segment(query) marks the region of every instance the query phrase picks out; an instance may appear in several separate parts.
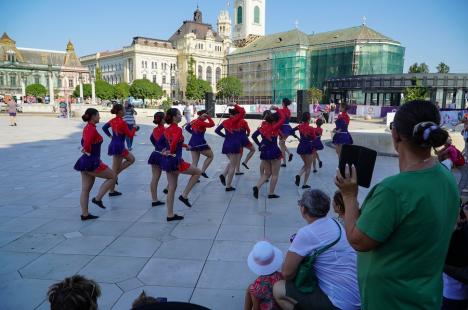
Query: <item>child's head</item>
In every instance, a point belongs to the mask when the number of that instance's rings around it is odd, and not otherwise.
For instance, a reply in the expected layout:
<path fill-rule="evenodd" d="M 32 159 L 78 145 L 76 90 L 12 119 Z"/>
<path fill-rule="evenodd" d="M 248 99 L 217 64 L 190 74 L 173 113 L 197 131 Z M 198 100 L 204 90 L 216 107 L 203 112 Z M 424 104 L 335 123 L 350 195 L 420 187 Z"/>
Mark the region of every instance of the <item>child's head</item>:
<path fill-rule="evenodd" d="M 340 217 L 344 216 L 345 212 L 345 208 L 343 198 L 341 193 L 338 189 L 334 194 L 333 199 L 333 206 L 334 210 Z"/>
<path fill-rule="evenodd" d="M 283 261 L 283 253 L 279 249 L 275 247 L 267 241 L 260 241 L 255 244 L 248 257 L 247 262 L 248 266 L 252 272 L 259 276 L 268 275 L 272 274 L 279 270 L 282 265 Z"/>
<path fill-rule="evenodd" d="M 323 124 L 323 120 L 320 118 L 319 117 L 316 121 L 316 125 L 317 127 L 321 127 Z"/>

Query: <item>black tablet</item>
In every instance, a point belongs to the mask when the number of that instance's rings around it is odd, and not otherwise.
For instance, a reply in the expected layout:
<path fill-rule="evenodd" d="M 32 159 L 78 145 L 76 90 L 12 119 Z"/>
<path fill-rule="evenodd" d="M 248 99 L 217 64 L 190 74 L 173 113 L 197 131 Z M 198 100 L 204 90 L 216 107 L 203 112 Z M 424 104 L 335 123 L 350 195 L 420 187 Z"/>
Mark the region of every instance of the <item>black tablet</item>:
<path fill-rule="evenodd" d="M 373 173 L 377 155 L 376 151 L 362 146 L 354 145 L 343 145 L 339 161 L 339 169 L 342 175 L 345 176 L 345 165 L 348 164 L 349 166 L 354 165 L 356 168 L 358 185 L 364 187 L 369 188 L 371 183 Z"/>

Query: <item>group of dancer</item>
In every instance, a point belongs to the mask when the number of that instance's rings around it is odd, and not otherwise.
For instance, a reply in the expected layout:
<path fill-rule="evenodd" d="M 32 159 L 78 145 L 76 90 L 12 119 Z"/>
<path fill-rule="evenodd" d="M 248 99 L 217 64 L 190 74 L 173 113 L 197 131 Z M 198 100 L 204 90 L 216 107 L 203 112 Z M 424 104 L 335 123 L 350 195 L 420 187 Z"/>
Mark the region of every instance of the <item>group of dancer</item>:
<path fill-rule="evenodd" d="M 184 144 L 183 127 L 179 126 L 182 116 L 178 109 L 172 108 L 164 112 L 156 112 L 152 123 L 156 125 L 149 138 L 154 147 L 148 161 L 152 171 L 150 190 L 153 207 L 167 204 L 167 222 L 181 220 L 184 216 L 174 213 L 174 203 L 178 182 L 178 178 L 181 173 L 190 176 L 187 185 L 178 199 L 188 207 L 192 206 L 188 197 L 201 176 L 208 179 L 207 170 L 215 157 L 205 138 L 206 129 L 215 127 L 215 123 L 206 110 L 198 111 L 198 118 L 185 125 L 185 130 L 191 134 L 188 144 Z M 293 155 L 286 146 L 286 140 L 291 135 L 299 139 L 297 151 L 303 161 L 303 166 L 295 177 L 294 183 L 299 187 L 302 175 L 304 176 L 302 188 L 309 188 L 308 181 L 311 171 L 316 172 L 317 162 L 320 169 L 322 165 L 318 152 L 324 148 L 321 141 L 323 121 L 319 118 L 315 121 L 316 127 L 310 126 L 311 116 L 308 112 L 302 114 L 299 125 L 292 129 L 289 123 L 291 113 L 289 109 L 290 100 L 284 97 L 281 108 L 274 106 L 264 112 L 261 125 L 252 134 L 252 139 L 257 146 L 260 153 L 260 178 L 252 190 L 254 198 L 258 199 L 261 186 L 269 181 L 268 199 L 280 198 L 275 192 L 281 166 L 285 167 L 287 161 L 292 161 Z M 82 175 L 82 189 L 80 200 L 82 221 L 99 218 L 89 213 L 88 206 L 90 192 L 94 184 L 96 177 L 105 179 L 97 194 L 91 201 L 100 208 L 105 209 L 102 199 L 108 191 L 110 197 L 123 195 L 115 189 L 119 174 L 135 162 L 135 158 L 131 152 L 125 148 L 125 138 L 133 138 L 139 127 L 129 128 L 123 119 L 125 112 L 122 105 L 116 103 L 110 112 L 116 116 L 103 126 L 103 131 L 111 140 L 108 149 L 108 155 L 113 157 L 112 169 L 103 163 L 100 156 L 103 139 L 95 127 L 100 121 L 99 111 L 92 108 L 87 109 L 82 118 L 87 124 L 84 128 L 81 142 L 83 155 L 79 158 L 74 167 Z M 229 161 L 219 178 L 226 192 L 235 191 L 233 184 L 234 175 L 241 175 L 240 166 L 249 169 L 248 162 L 253 156 L 256 150 L 249 138 L 251 131 L 245 119 L 245 110 L 240 105 L 230 103 L 229 117 L 216 127 L 215 133 L 224 138 L 222 153 L 226 155 Z M 352 144 L 352 139 L 348 131 L 349 118 L 346 105 L 341 105 L 334 133 L 333 140 L 339 156 L 342 144 Z M 166 172 L 167 186 L 164 190 L 166 202 L 161 201 L 158 196 L 158 185 L 162 172 Z M 191 152 L 192 163 L 185 162 L 182 156 L 183 147 Z M 244 147 L 249 151 L 245 159 L 241 162 Z M 197 168 L 202 154 L 205 158 L 201 168 Z"/>

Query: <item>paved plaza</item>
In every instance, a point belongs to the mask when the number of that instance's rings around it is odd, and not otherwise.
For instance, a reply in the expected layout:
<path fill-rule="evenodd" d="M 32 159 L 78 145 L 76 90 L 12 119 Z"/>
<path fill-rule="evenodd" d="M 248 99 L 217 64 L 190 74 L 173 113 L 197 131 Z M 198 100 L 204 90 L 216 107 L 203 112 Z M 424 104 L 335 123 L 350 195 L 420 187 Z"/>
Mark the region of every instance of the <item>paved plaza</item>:
<path fill-rule="evenodd" d="M 80 220 L 79 198 L 81 187 L 80 175 L 72 167 L 81 154 L 79 146 L 83 124 L 76 119 L 69 120 L 43 116 L 19 116 L 18 127 L 7 127 L 8 119 L 1 115 L 0 120 L 0 286 L 1 309 L 49 309 L 46 294 L 48 286 L 76 273 L 82 274 L 99 282 L 103 293 L 98 301 L 100 309 L 130 309 L 131 303 L 143 290 L 153 297 L 166 297 L 171 301 L 190 301 L 214 309 L 242 309 L 246 287 L 255 277 L 247 267 L 246 258 L 255 241 L 266 239 L 286 252 L 289 237 L 305 224 L 296 205 L 302 191 L 294 185 L 293 179 L 302 162 L 297 155 L 287 168 L 282 168 L 277 188 L 278 200 L 266 200 L 266 188 L 262 187 L 260 200 L 255 200 L 250 193 L 258 178 L 259 157 L 257 152 L 243 176 L 235 177 L 236 192 L 226 193 L 217 178 L 227 161 L 221 153 L 222 139 L 209 130 L 207 139 L 215 154 L 215 159 L 207 173 L 211 179 L 202 179 L 189 196 L 193 206 L 190 210 L 177 200 L 175 210 L 185 215 L 185 219 L 177 223 L 166 223 L 166 207 L 151 207 L 149 188 L 151 173 L 147 160 L 153 148 L 148 138 L 153 127 L 149 119 L 138 119 L 141 129 L 134 143 L 135 164 L 120 176 L 118 189 L 124 196 L 104 199 L 107 210 L 101 210 L 90 204 L 90 211 L 101 217 L 97 220 L 84 222 Z M 333 180 L 337 164 L 336 154 L 332 148 L 327 147 L 320 153 L 325 166 L 317 173 L 312 175 L 309 184 L 332 195 L 335 190 Z M 378 156 L 373 184 L 398 171 L 397 158 Z M 383 125 L 352 122 L 351 130 L 381 128 Z M 109 139 L 105 138 L 102 160 L 110 166 L 111 158 L 106 155 Z M 176 198 L 185 185 L 188 177 L 180 176 Z M 160 199 L 165 200 L 162 190 L 167 182 L 163 174 L 159 187 Z M 361 203 L 368 190 L 361 188 L 359 197 Z M 325 138 L 329 138 L 331 125 L 325 125 Z M 290 148 L 295 153 L 296 142 L 290 142 Z M 190 154 L 184 152 L 184 158 L 190 162 Z M 253 129 L 259 121 L 249 121 Z"/>

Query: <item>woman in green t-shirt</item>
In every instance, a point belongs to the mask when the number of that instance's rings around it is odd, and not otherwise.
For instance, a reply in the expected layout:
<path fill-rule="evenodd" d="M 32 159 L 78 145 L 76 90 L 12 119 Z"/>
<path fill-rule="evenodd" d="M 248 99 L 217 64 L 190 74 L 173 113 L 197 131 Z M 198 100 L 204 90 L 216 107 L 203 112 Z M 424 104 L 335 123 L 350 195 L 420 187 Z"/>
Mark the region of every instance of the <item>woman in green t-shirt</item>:
<path fill-rule="evenodd" d="M 358 279 L 360 290 L 362 309 L 440 309 L 442 296 L 442 272 L 451 234 L 456 221 L 459 202 L 459 195 L 456 182 L 450 172 L 439 163 L 436 158 L 431 156 L 431 149 L 443 145 L 449 134 L 440 127 L 440 115 L 434 104 L 426 101 L 413 101 L 400 106 L 391 125 L 391 133 L 395 149 L 399 155 L 399 163 L 400 173 L 387 178 L 375 186 L 369 193 L 359 212 L 357 200 L 358 188 L 355 168 L 348 169 L 345 177 L 338 172 L 335 182 L 342 193 L 345 206 L 345 225 L 347 237 L 352 247 L 358 251 Z"/>

